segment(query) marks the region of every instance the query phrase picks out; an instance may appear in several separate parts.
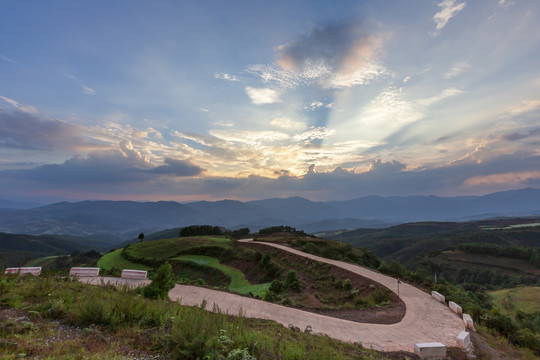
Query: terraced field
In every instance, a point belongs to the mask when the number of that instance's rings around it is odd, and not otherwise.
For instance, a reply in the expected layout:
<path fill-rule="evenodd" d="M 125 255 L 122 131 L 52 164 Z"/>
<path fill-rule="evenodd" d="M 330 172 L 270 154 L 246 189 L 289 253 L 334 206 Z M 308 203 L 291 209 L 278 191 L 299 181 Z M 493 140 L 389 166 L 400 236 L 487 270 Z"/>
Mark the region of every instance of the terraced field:
<path fill-rule="evenodd" d="M 39 266 L 44 267 L 52 263 L 55 259 L 59 257 L 59 255 L 54 255 L 56 256 L 49 256 L 33 259 L 27 262 L 25 265 L 30 267 Z"/>
<path fill-rule="evenodd" d="M 106 254 L 98 261 L 97 266 L 103 269 L 108 270 L 112 270 L 113 268 L 120 269 L 148 270 L 152 269 L 150 267 L 142 264 L 133 262 L 126 259 L 122 256 L 123 247 Z"/>
<path fill-rule="evenodd" d="M 139 242 L 111 252 L 103 256 L 98 262 L 98 266 L 106 270 L 128 268 L 142 270 L 151 270 L 164 261 L 170 261 L 175 270 L 179 281 L 198 284 L 205 284 L 225 288 L 232 292 L 245 295 L 250 294 L 254 296 L 264 297 L 270 286 L 270 282 L 254 283 L 250 282 L 241 270 L 223 263 L 223 259 L 233 259 L 251 262 L 256 252 L 245 249 L 234 249 L 234 242 L 229 238 L 217 236 L 198 236 L 191 237 L 173 238 Z"/>
<path fill-rule="evenodd" d="M 540 311 L 540 287 L 535 287 L 528 286 L 524 287 L 520 287 L 511 289 L 507 289 L 490 292 L 490 294 L 496 304 L 507 310 L 520 310 L 524 312 L 531 312 Z"/>
<path fill-rule="evenodd" d="M 245 277 L 244 273 L 233 267 L 221 264 L 217 258 L 199 255 L 183 255 L 172 259 L 172 260 L 176 260 L 193 262 L 197 264 L 214 268 L 220 270 L 230 278 L 231 282 L 228 288 L 230 291 L 241 294 L 251 294 L 263 297 L 270 287 L 270 283 L 256 284 L 251 284 Z"/>

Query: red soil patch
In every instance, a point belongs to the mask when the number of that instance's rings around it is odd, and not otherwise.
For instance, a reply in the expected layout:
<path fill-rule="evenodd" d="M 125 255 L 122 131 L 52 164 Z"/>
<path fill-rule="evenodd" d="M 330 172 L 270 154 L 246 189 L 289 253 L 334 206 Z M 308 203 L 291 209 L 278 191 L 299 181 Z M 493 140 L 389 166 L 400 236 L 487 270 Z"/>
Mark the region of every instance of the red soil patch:
<path fill-rule="evenodd" d="M 301 292 L 291 298 L 298 308 L 323 315 L 364 323 L 390 324 L 399 323 L 405 314 L 405 305 L 392 291 L 390 296 L 392 304 L 387 306 L 366 308 L 346 309 L 327 309 L 331 307 L 337 307 L 345 302 L 351 291 L 332 287 L 331 293 L 323 292 L 319 289 L 321 282 L 316 280 L 318 276 L 333 279 L 337 281 L 348 279 L 354 288 L 358 290 L 358 297 L 367 297 L 378 288 L 384 288 L 381 284 L 362 276 L 329 264 L 325 264 L 261 244 L 253 243 L 242 243 L 242 246 L 270 255 L 282 265 L 296 271 L 303 287 Z"/>

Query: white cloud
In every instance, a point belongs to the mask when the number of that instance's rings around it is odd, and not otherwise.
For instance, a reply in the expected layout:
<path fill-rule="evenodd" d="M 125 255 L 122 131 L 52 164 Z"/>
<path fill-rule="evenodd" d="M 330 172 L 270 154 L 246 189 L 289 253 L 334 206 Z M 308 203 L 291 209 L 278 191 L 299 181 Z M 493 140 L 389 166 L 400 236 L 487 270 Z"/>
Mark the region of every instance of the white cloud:
<path fill-rule="evenodd" d="M 276 117 L 269 122 L 270 125 L 280 128 L 288 130 L 297 130 L 305 128 L 307 126 L 303 123 L 298 121 L 291 120 L 290 118 L 284 117 Z"/>
<path fill-rule="evenodd" d="M 236 82 L 241 81 L 236 76 L 225 73 L 215 73 L 214 76 L 217 79 L 225 80 L 227 81 Z"/>
<path fill-rule="evenodd" d="M 447 79 L 450 79 L 455 77 L 459 75 L 465 71 L 466 69 L 470 67 L 470 64 L 464 61 L 463 62 L 459 62 L 454 64 L 453 67 L 443 76 Z"/>
<path fill-rule="evenodd" d="M 308 104 L 304 105 L 304 109 L 309 110 L 307 109 L 311 109 L 313 111 L 324 107 L 325 108 L 330 109 L 334 107 L 334 103 L 325 103 L 321 101 L 315 100 L 317 101 L 312 101 L 311 104 L 307 105 Z"/>
<path fill-rule="evenodd" d="M 338 89 L 347 88 L 359 85 L 365 85 L 378 78 L 391 73 L 379 62 L 374 60 L 359 69 L 348 72 L 342 72 L 320 61 L 306 60 L 301 70 L 295 72 L 281 68 L 275 64 L 269 65 L 255 65 L 248 67 L 248 71 L 257 75 L 266 83 L 273 83 L 281 88 L 295 88 L 299 86 L 309 86 L 316 85 L 326 89 Z"/>
<path fill-rule="evenodd" d="M 518 115 L 530 112 L 540 108 L 540 100 L 525 100 L 509 108 L 508 111 L 511 115 Z"/>
<path fill-rule="evenodd" d="M 95 90 L 90 87 L 86 85 L 80 80 L 74 76 L 72 75 L 67 75 L 67 77 L 71 79 L 80 85 L 82 90 L 84 94 L 89 95 L 95 95 Z"/>
<path fill-rule="evenodd" d="M 209 146 L 210 146 L 209 142 L 207 142 L 202 136 L 194 135 L 196 134 L 191 134 L 183 133 L 178 131 L 174 131 L 170 134 L 181 139 L 184 139 L 189 140 L 202 145 Z"/>
<path fill-rule="evenodd" d="M 231 121 L 226 121 L 220 120 L 213 123 L 213 124 L 217 126 L 226 127 L 232 127 L 236 124 L 235 123 Z"/>
<path fill-rule="evenodd" d="M 326 138 L 334 134 L 336 130 L 325 128 L 327 127 L 319 127 L 315 128 L 311 128 L 304 132 L 300 134 L 295 135 L 293 138 L 294 140 L 299 141 L 310 142 L 314 140 L 321 140 Z"/>
<path fill-rule="evenodd" d="M 282 102 L 279 97 L 280 95 L 278 91 L 268 88 L 260 88 L 246 87 L 245 89 L 246 93 L 250 98 L 253 103 L 257 105 L 266 104 L 270 104 L 278 102 Z"/>
<path fill-rule="evenodd" d="M 456 3 L 456 0 L 444 0 L 437 5 L 442 9 L 433 16 L 433 20 L 436 24 L 436 29 L 433 35 L 437 35 L 446 25 L 449 20 L 456 15 L 465 8 L 467 2 Z"/>
<path fill-rule="evenodd" d="M 207 113 L 209 112 L 209 109 L 205 108 L 200 108 L 201 111 Z"/>
<path fill-rule="evenodd" d="M 425 106 L 430 106 L 447 98 L 459 95 L 459 94 L 463 93 L 463 91 L 459 89 L 453 88 L 443 90 L 440 94 L 431 97 L 419 100 L 419 104 Z"/>
<path fill-rule="evenodd" d="M 84 94 L 89 95 L 95 95 L 95 90 L 83 84 L 81 84 L 82 89 Z"/>
<path fill-rule="evenodd" d="M 5 97 L 0 95 L 0 99 L 9 104 L 18 110 L 28 113 L 32 114 L 36 114 L 38 113 L 37 109 L 33 106 L 20 104 L 20 103 L 10 98 Z"/>
<path fill-rule="evenodd" d="M 7 62 L 17 65 L 21 65 L 19 63 L 12 59 L 4 55 L 0 54 L 0 59 Z"/>
<path fill-rule="evenodd" d="M 321 101 L 313 101 L 310 106 L 312 110 L 314 110 L 320 108 L 324 105 Z"/>
<path fill-rule="evenodd" d="M 274 131 L 238 131 L 216 130 L 210 130 L 209 133 L 213 136 L 226 141 L 231 142 L 240 143 L 248 145 L 257 145 L 261 144 L 274 142 L 279 141 L 286 140 L 290 138 L 290 136 L 282 132 Z"/>

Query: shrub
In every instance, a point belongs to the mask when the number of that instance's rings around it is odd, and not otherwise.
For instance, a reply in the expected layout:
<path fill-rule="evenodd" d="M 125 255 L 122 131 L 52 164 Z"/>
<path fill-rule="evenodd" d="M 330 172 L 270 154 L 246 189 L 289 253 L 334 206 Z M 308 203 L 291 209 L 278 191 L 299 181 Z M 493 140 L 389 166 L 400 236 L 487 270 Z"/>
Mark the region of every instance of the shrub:
<path fill-rule="evenodd" d="M 342 281 L 342 288 L 346 290 L 352 290 L 353 286 L 350 280 L 348 279 L 346 279 Z"/>
<path fill-rule="evenodd" d="M 154 275 L 151 283 L 145 287 L 143 291 L 143 295 L 148 298 L 159 298 L 164 299 L 168 298 L 168 294 L 169 290 L 173 288 L 175 283 L 171 265 L 167 262 L 161 266 Z"/>
<path fill-rule="evenodd" d="M 286 277 L 285 284 L 286 288 L 297 292 L 301 290 L 301 284 L 296 272 L 297 271 L 290 270 L 292 271 L 289 271 Z"/>

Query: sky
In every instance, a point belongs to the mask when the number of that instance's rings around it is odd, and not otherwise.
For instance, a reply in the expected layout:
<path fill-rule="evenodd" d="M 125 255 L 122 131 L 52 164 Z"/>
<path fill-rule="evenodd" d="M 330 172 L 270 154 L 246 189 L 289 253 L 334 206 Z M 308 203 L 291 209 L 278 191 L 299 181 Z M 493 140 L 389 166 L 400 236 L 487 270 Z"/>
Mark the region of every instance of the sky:
<path fill-rule="evenodd" d="M 27 1 L 2 1 L 0 21 L 0 198 L 37 198 L 186 201 L 232 199 L 244 200 L 298 196 L 320 201 L 349 199 L 369 195 L 435 195 L 442 196 L 475 195 L 528 187 L 540 187 L 540 2 L 535 0 L 287 1 Z"/>

